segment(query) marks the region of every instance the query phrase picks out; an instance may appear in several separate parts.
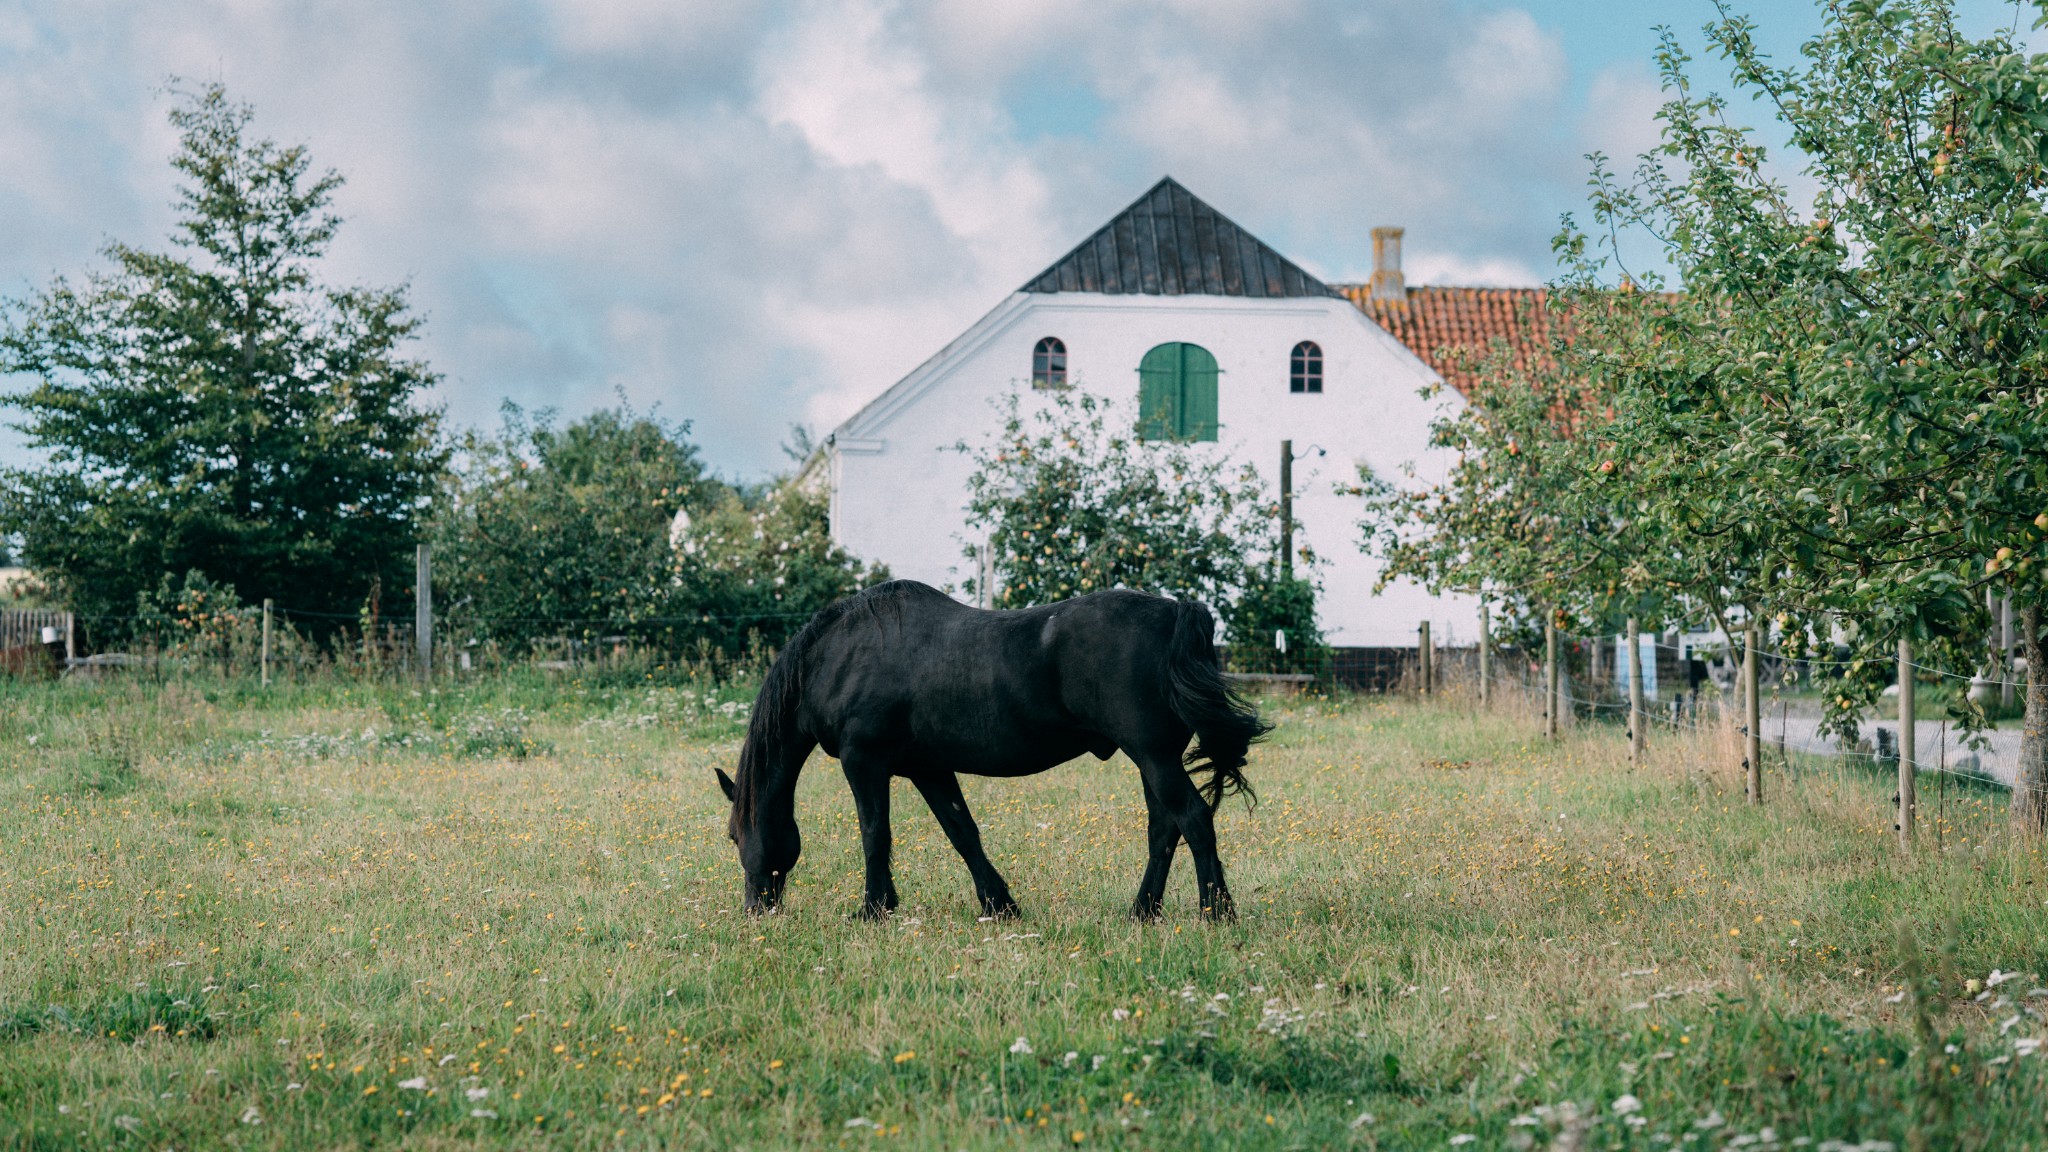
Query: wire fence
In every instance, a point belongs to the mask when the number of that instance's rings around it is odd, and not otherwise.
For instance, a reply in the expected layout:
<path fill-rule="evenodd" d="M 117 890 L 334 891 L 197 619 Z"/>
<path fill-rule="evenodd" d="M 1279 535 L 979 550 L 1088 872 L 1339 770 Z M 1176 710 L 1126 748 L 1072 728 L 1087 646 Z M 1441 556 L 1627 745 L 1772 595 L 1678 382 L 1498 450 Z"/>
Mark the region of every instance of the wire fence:
<path fill-rule="evenodd" d="M 1832 733 L 1822 717 L 1802 708 L 1800 716 L 1792 713 L 1794 701 L 1774 688 L 1790 670 L 1846 667 L 1865 662 L 1773 656 L 1773 675 L 1759 674 L 1759 741 L 1767 762 L 1773 757 L 1785 772 L 1799 772 L 1801 757 L 1887 773 L 1895 770 L 1901 753 L 1897 717 L 1857 718 L 1851 738 Z M 1914 717 L 1915 772 L 1956 779 L 1971 785 L 2010 789 L 2017 768 L 2019 731 L 1972 729 L 1951 719 Z M 1726 675 L 1698 675 L 1687 668 L 1682 688 L 1672 692 L 1659 682 L 1656 695 L 1645 700 L 1645 720 L 1653 729 L 1747 740 L 1734 657 L 1740 646 L 1718 644 L 1727 665 Z M 1556 708 L 1562 725 L 1583 721 L 1628 726 L 1631 713 L 1625 677 L 1595 680 L 1589 692 L 1583 679 L 1570 675 L 1561 662 Z M 1551 690 L 1539 661 L 1526 660 L 1513 663 L 1497 662 L 1496 684 L 1533 701 L 1539 712 Z M 1979 686 L 1998 682 L 1908 662 L 1909 669 Z M 1644 648 L 1686 656 L 1701 647 L 1645 637 Z M 2023 678 L 2011 681 L 2023 691 Z"/>
<path fill-rule="evenodd" d="M 141 667 L 157 674 L 288 677 L 330 674 L 363 677 L 459 676 L 523 666 L 548 671 L 604 671 L 726 679 L 764 672 L 775 651 L 757 632 L 740 650 L 649 641 L 650 628 L 717 624 L 734 634 L 759 629 L 785 635 L 810 612 L 699 613 L 654 618 L 528 616 L 488 619 L 458 611 L 432 623 L 432 645 L 422 647 L 413 620 L 321 611 L 272 602 L 266 609 L 242 606 L 184 616 L 92 616 L 14 609 L 0 616 L 0 650 L 22 658 L 0 659 L 0 671 L 28 675 Z M 1242 686 L 1256 690 L 1459 694 L 1476 700 L 1482 676 L 1479 648 L 1418 645 L 1411 647 L 1223 646 L 1224 666 Z M 1719 638 L 1642 637 L 1647 721 L 1664 730 L 1742 736 L 1734 644 Z M 1796 756 L 1825 757 L 1878 768 L 1898 762 L 1898 732 L 1883 720 L 1856 724 L 1849 742 L 1831 737 L 1806 700 L 1797 717 L 1782 685 L 1817 673 L 1867 666 L 1867 661 L 1761 654 L 1759 682 L 1771 688 L 1758 736 L 1789 770 Z M 1628 724 L 1627 667 L 1618 638 L 1562 638 L 1557 707 L 1560 723 Z M 1976 731 L 1941 721 L 1915 720 L 1917 770 L 2008 785 L 2017 761 L 2016 733 Z M 1541 702 L 1549 692 L 1539 654 L 1503 644 L 1487 650 L 1484 675 L 1492 691 Z M 558 635 L 514 648 L 492 639 L 509 625 L 553 629 Z M 122 651 L 88 651 L 78 637 L 116 630 L 135 641 Z M 1977 688 L 2002 682 L 1909 662 L 1916 672 Z"/>

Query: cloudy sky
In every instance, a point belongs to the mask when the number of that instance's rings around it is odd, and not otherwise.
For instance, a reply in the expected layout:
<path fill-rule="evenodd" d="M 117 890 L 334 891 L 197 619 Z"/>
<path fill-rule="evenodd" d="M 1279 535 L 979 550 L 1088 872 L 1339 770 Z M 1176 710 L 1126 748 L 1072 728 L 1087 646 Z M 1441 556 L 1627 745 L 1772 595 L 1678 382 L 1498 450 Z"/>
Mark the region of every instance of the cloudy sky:
<path fill-rule="evenodd" d="M 347 177 L 330 274 L 357 283 L 407 282 L 429 326 L 422 350 L 445 377 L 437 398 L 457 424 L 492 423 L 503 400 L 575 414 L 617 399 L 691 422 L 709 460 L 732 476 L 764 475 L 792 423 L 828 430 L 1167 173 L 1326 280 L 1363 278 L 1373 225 L 1405 225 L 1411 283 L 1532 284 L 1545 280 L 1559 213 L 1579 207 L 1588 150 L 1630 155 L 1654 140 L 1653 24 L 1691 33 L 1713 15 L 1706 0 L 828 0 L 764 3 L 753 0 L 0 0 L 0 296 L 89 270 L 108 239 L 158 247 L 172 222 L 168 80 L 219 81 L 256 108 L 260 134 L 310 145 L 316 162 Z M 1767 42 L 1788 52 L 1816 22 L 1802 4 L 1764 3 Z M 2011 24 L 2011 6 L 1977 0 L 1973 25 Z M 25 458 L 9 437 L 0 459 Z"/>

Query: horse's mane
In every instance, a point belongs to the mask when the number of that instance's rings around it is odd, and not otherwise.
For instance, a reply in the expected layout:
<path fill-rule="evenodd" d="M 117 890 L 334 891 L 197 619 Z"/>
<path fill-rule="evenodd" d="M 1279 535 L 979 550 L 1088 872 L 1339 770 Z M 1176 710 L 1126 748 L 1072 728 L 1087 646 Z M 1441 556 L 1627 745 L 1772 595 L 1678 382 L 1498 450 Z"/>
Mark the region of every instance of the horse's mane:
<path fill-rule="evenodd" d="M 781 750 L 794 731 L 803 689 L 803 667 L 810 652 L 822 637 L 857 610 L 865 610 L 876 627 L 883 627 L 882 608 L 896 609 L 902 596 L 918 586 L 908 581 L 888 581 L 839 600 L 818 611 L 781 650 L 764 679 L 751 713 L 748 730 L 735 774 L 729 829 L 736 834 L 754 821 L 767 770 L 780 759 Z"/>

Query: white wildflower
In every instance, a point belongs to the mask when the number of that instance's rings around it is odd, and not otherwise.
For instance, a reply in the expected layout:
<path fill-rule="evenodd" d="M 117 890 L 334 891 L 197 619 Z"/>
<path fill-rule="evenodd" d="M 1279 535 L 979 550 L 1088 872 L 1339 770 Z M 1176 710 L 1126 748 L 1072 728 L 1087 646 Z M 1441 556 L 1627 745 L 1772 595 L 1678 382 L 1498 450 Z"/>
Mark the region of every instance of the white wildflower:
<path fill-rule="evenodd" d="M 2014 1041 L 2015 1054 L 2022 1057 L 2034 1055 L 2041 1048 L 2043 1041 L 2038 1038 L 2021 1038 Z"/>
<path fill-rule="evenodd" d="M 1070 1050 L 1063 1054 L 1061 1062 L 1063 1066 L 1071 1066 L 1079 1059 L 1079 1052 Z"/>
<path fill-rule="evenodd" d="M 471 1118 L 486 1119 L 494 1119 L 498 1118 L 498 1114 L 494 1110 L 486 1109 L 471 1109 L 470 1114 Z"/>
<path fill-rule="evenodd" d="M 1450 1136 L 1449 1143 L 1452 1146 L 1458 1146 L 1466 1144 L 1475 1143 L 1478 1138 L 1476 1135 L 1468 1133 L 1461 1133 Z"/>
<path fill-rule="evenodd" d="M 252 1126 L 260 1125 L 263 1121 L 259 1109 L 252 1105 L 243 1112 L 240 1117 L 240 1123 Z"/>
<path fill-rule="evenodd" d="M 1008 1049 L 1011 1054 L 1024 1055 L 1031 1055 L 1034 1050 L 1032 1046 L 1024 1036 L 1018 1036 Z"/>
<path fill-rule="evenodd" d="M 1121 1022 L 1130 1019 L 1131 1015 L 1129 1009 L 1119 1008 L 1115 1008 L 1111 1014 L 1113 1020 Z"/>
<path fill-rule="evenodd" d="M 1641 1100 L 1632 1094 L 1624 1094 L 1612 1102 L 1611 1109 L 1615 1115 L 1627 1115 L 1641 1111 L 1642 1105 Z"/>
<path fill-rule="evenodd" d="M 428 1086 L 426 1078 L 422 1076 L 400 1081 L 397 1086 L 401 1089 L 417 1091 L 426 1091 Z"/>
<path fill-rule="evenodd" d="M 465 1092 L 465 1096 L 472 1103 L 486 1099 L 491 1091 L 486 1087 L 469 1087 Z"/>

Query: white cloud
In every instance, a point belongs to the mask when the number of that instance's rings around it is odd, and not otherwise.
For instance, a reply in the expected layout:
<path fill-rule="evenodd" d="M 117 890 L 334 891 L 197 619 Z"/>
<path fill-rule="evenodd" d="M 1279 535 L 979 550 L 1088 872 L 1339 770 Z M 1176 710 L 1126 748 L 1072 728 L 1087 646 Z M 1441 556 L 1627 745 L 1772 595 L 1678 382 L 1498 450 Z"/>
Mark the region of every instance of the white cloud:
<path fill-rule="evenodd" d="M 1577 185 L 1582 136 L 1564 104 L 1566 70 L 1558 40 L 1525 15 L 1398 2 L 1142 0 L 816 0 L 788 7 L 754 0 L 559 0 L 439 6 L 396 0 L 288 4 L 259 0 L 27 0 L 0 15 L 0 277 L 8 293 L 86 268 L 105 237 L 158 246 L 171 222 L 165 78 L 219 79 L 256 106 L 262 134 L 310 144 L 316 162 L 347 175 L 333 274 L 357 283 L 408 280 L 429 324 L 424 352 L 449 378 L 442 395 L 458 423 L 487 422 L 502 398 L 578 411 L 624 395 L 695 423 L 711 460 L 744 473 L 771 466 L 787 423 L 836 421 L 910 369 L 1166 172 L 1305 264 L 1334 279 L 1365 274 L 1372 225 L 1407 226 L 1412 279 L 1520 282 L 1541 278 L 1556 187 Z M 1061 97 L 1052 129 L 1022 130 L 1022 108 L 1049 93 Z M 1596 122 L 1625 105 L 1597 85 Z"/>
<path fill-rule="evenodd" d="M 1588 96 L 1585 123 L 1586 150 L 1604 152 L 1612 164 L 1625 172 L 1633 168 L 1636 160 L 1660 143 L 1660 127 L 1655 116 L 1666 98 L 1655 79 L 1642 66 L 1629 65 L 1604 69 L 1594 77 Z"/>

